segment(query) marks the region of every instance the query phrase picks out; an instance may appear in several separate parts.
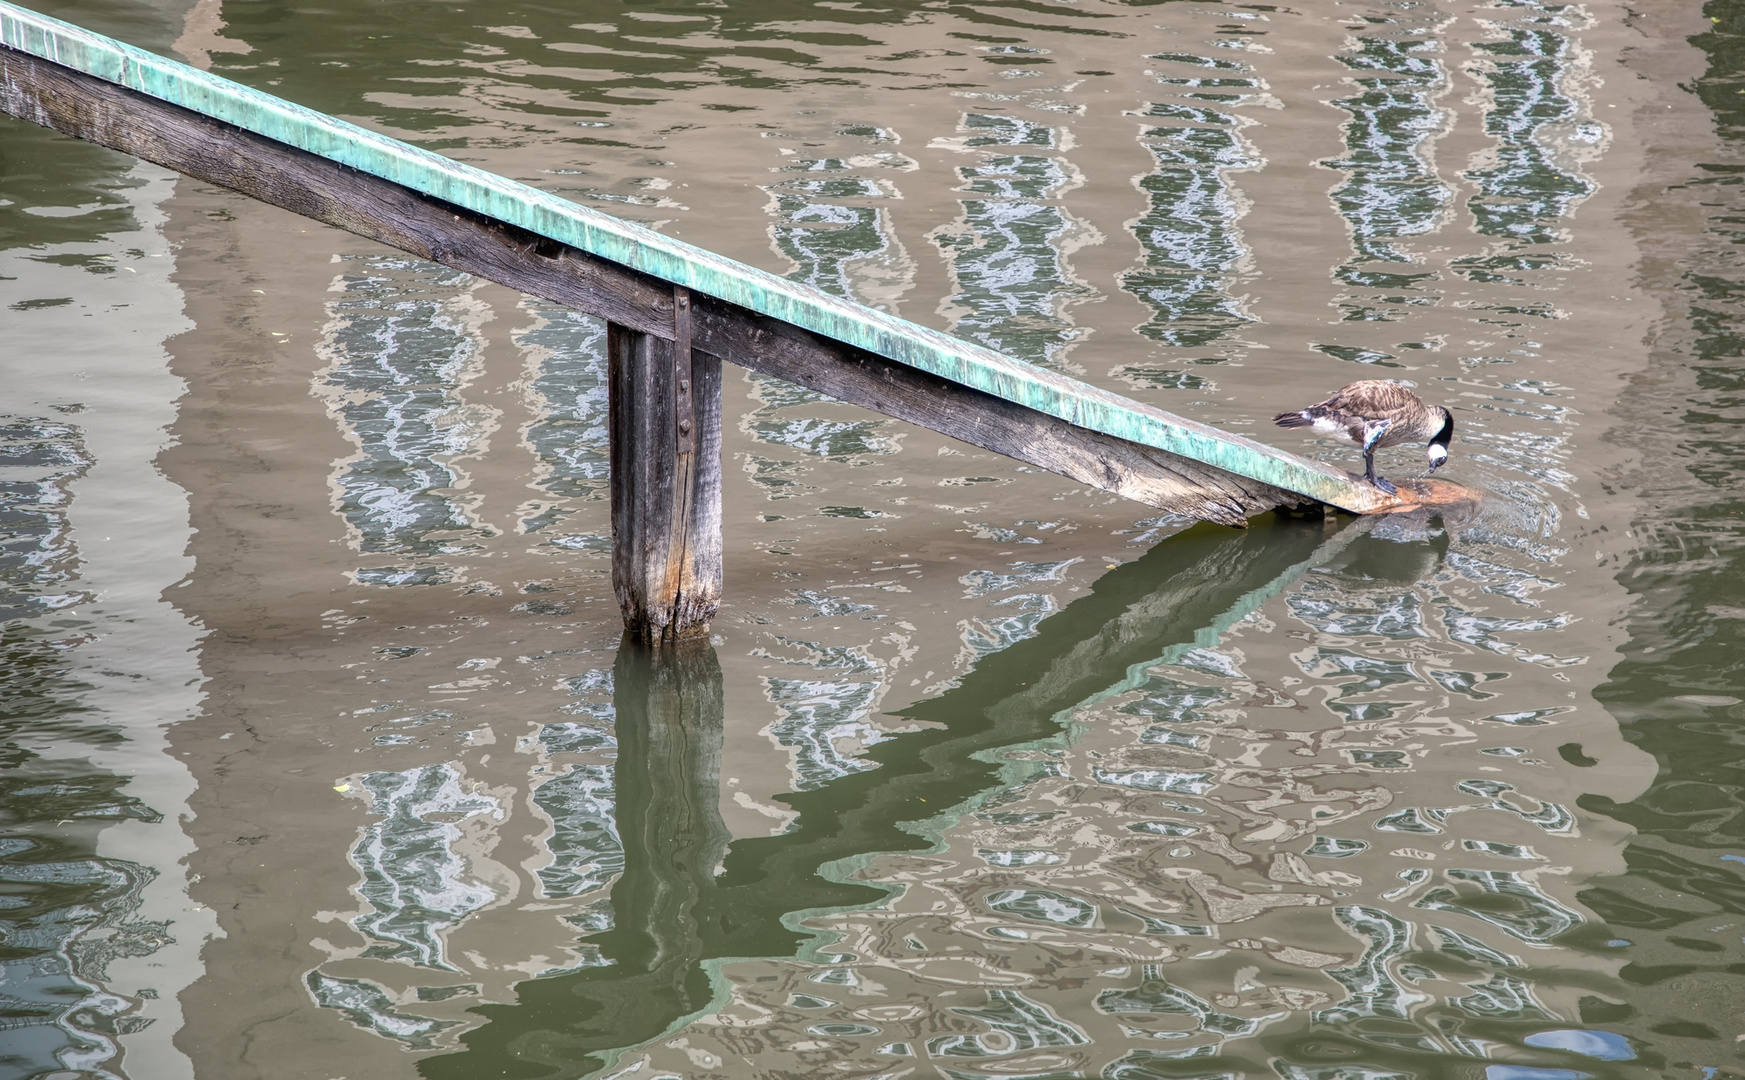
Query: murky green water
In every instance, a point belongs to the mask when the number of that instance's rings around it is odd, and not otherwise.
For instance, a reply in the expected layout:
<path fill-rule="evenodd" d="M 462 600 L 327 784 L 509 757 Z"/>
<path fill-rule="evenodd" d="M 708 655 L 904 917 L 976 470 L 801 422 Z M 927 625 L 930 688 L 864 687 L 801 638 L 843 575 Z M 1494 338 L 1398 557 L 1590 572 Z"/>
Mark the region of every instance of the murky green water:
<path fill-rule="evenodd" d="M 1265 422 L 1356 377 L 1404 378 L 1458 417 L 1451 473 L 1488 497 L 1459 518 L 1192 526 L 767 378 L 728 373 L 727 599 L 711 652 L 670 667 L 620 645 L 607 561 L 601 324 L 10 120 L 0 131 L 0 1077 L 1011 1077 L 1552 1080 L 1745 1075 L 1745 500 L 1740 493 L 1745 11 L 1738 4 L 1332 3 L 1317 6 L 1008 2 L 309 5 L 155 1 L 42 9 L 1030 360 L 1289 447 L 1352 463 Z M 1396 450 L 1383 472 L 1421 470 L 1419 451 Z"/>

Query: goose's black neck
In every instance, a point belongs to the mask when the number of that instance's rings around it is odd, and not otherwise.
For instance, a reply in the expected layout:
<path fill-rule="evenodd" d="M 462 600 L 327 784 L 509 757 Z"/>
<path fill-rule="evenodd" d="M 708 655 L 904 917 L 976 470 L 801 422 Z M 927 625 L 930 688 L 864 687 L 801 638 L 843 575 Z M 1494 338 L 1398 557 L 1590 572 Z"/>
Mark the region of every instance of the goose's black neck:
<path fill-rule="evenodd" d="M 1430 440 L 1431 444 L 1447 448 L 1452 440 L 1454 429 L 1454 422 L 1451 412 L 1445 408 L 1439 406 L 1438 410 L 1442 416 L 1442 424 L 1438 431 Z"/>

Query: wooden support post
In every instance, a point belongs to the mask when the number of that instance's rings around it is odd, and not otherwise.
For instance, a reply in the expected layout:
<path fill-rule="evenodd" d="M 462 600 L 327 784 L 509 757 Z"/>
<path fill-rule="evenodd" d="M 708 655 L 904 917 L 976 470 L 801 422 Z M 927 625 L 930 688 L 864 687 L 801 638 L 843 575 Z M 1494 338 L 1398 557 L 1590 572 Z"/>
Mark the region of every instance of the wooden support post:
<path fill-rule="evenodd" d="M 691 298 L 687 289 L 673 287 L 673 341 L 611 322 L 608 327 L 611 506 L 614 586 L 628 634 L 652 644 L 705 637 L 720 600 L 722 584 L 721 484 L 721 366 L 719 358 L 691 349 Z"/>

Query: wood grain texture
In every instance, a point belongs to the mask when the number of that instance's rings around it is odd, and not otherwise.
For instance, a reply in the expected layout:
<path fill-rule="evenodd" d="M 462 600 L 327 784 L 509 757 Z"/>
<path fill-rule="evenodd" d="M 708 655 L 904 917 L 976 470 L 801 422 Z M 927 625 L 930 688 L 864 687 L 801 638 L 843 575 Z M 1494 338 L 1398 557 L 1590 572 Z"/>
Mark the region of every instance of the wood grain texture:
<path fill-rule="evenodd" d="M 1312 502 L 1304 497 L 1173 454 L 1072 425 L 1057 418 L 749 312 L 699 296 L 693 316 L 693 336 L 698 346 L 737 364 L 802 385 L 833 398 L 892 416 L 1148 505 L 1202 519 L 1242 528 L 1248 517 L 1279 506 L 1295 506 Z"/>
<path fill-rule="evenodd" d="M 174 105 L 0 46 L 0 110 L 115 149 L 417 255 L 604 318 L 618 326 L 669 342 L 686 320 L 698 346 L 712 356 L 812 388 L 832 398 L 874 410 L 1160 509 L 1234 526 L 1272 507 L 1304 505 L 1311 499 L 1177 455 L 1085 428 L 700 294 L 689 320 L 676 319 L 672 288 L 668 283 L 519 228 L 509 226 Z"/>
<path fill-rule="evenodd" d="M 718 358 L 615 324 L 608 324 L 610 480 L 614 588 L 628 632 L 640 640 L 655 644 L 705 637 L 720 601 L 722 586 L 721 481 L 721 366 Z M 681 311 L 688 307 L 688 296 L 677 297 Z"/>

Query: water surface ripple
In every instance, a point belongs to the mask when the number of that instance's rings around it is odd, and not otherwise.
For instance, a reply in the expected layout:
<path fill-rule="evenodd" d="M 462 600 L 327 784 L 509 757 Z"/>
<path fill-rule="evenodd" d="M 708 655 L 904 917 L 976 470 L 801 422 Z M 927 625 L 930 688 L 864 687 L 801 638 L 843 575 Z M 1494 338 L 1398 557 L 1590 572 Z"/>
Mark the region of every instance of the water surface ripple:
<path fill-rule="evenodd" d="M 1352 455 L 1266 423 L 1356 377 L 1400 378 L 1457 416 L 1451 475 L 1487 496 L 1458 516 L 1259 521 L 1243 532 L 1179 521 L 761 375 L 727 377 L 727 599 L 710 646 L 675 661 L 623 644 L 610 582 L 603 323 L 19 124 L 0 124 L 0 1077 L 910 1077 L 1138 1080 L 1552 1080 L 1745 1076 L 1745 821 L 1736 772 L 1745 736 L 1740 266 L 1745 6 L 1430 0 L 1308 7 L 1013 0 L 461 7 L 77 0 L 52 12 L 1029 361 L 1346 466 Z M 1416 475 L 1421 448 L 1383 451 L 1383 473 Z"/>

